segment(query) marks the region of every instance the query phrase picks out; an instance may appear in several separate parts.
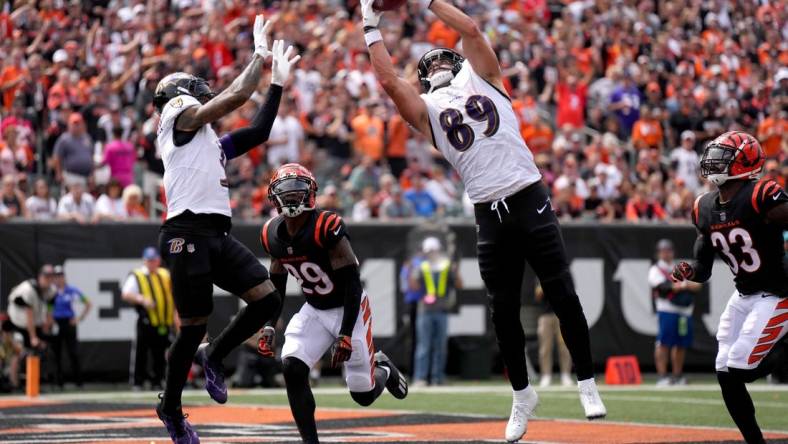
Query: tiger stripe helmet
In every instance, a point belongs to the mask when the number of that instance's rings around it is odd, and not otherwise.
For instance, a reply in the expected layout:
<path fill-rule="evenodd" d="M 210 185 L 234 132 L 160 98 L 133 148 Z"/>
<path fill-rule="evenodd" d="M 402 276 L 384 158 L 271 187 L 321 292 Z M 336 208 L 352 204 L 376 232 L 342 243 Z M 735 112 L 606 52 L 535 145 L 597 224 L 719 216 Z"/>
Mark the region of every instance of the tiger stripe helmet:
<path fill-rule="evenodd" d="M 700 161 L 701 175 L 716 185 L 719 186 L 730 180 L 757 178 L 762 170 L 765 160 L 765 154 L 758 140 L 748 133 L 737 131 L 730 131 L 719 136 L 707 144 Z"/>
<path fill-rule="evenodd" d="M 306 211 L 314 210 L 316 205 L 316 195 L 318 188 L 316 180 L 311 172 L 302 165 L 295 163 L 289 163 L 279 167 L 271 178 L 268 190 L 268 197 L 277 209 L 279 213 L 287 217 L 295 217 Z"/>

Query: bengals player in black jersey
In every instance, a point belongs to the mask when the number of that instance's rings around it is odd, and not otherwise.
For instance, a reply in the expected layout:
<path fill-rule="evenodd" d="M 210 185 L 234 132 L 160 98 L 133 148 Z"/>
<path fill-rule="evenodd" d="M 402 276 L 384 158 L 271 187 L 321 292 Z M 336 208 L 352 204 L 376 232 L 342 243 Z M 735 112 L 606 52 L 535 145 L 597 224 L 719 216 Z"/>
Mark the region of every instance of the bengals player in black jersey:
<path fill-rule="evenodd" d="M 407 382 L 385 354 L 373 350 L 370 303 L 360 281 L 358 261 L 351 247 L 342 217 L 332 212 L 315 209 L 317 183 L 311 172 L 301 165 L 291 163 L 279 167 L 270 181 L 268 196 L 279 212 L 278 216 L 266 222 L 261 232 L 261 243 L 272 259 L 270 270 L 272 281 L 281 295 L 285 294 L 288 273 L 297 280 L 307 301 L 290 321 L 286 329 L 282 352 L 283 370 L 290 407 L 304 443 L 317 443 L 318 439 L 314 417 L 315 403 L 309 384 L 309 371 L 331 347 L 331 365 L 335 367 L 344 363 L 347 384 L 352 398 L 361 406 L 368 406 L 380 395 L 384 387 L 396 398 L 405 399 L 408 389 Z M 273 357 L 276 317 L 263 328 L 258 350 L 264 356 Z"/>
<path fill-rule="evenodd" d="M 758 141 L 749 134 L 733 131 L 721 135 L 707 145 L 700 162 L 702 176 L 717 186 L 717 190 L 699 196 L 694 203 L 692 219 L 699 233 L 695 245 L 695 262 L 680 262 L 673 270 L 673 280 L 707 281 L 711 274 L 715 254 L 728 264 L 734 275 L 736 289 L 721 316 L 717 334 L 719 347 L 715 365 L 724 401 L 731 416 L 748 443 L 763 443 L 764 439 L 755 417 L 755 408 L 744 384 L 769 374 L 772 365 L 784 358 L 786 345 L 782 340 L 788 331 L 788 268 L 783 250 L 782 233 L 788 226 L 788 197 L 780 185 L 772 180 L 757 180 L 764 164 L 764 153 Z"/>

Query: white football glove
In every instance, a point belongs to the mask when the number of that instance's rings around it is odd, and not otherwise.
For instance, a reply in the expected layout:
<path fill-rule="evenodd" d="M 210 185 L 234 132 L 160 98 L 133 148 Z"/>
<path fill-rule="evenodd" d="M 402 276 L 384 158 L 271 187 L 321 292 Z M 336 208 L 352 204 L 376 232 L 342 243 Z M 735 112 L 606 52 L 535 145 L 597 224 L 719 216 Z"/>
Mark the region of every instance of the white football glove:
<path fill-rule="evenodd" d="M 361 0 L 362 23 L 364 28 L 368 27 L 377 28 L 381 17 L 382 16 L 382 12 L 375 11 L 372 7 L 373 0 Z"/>
<path fill-rule="evenodd" d="M 285 52 L 284 47 L 284 40 L 274 40 L 272 48 L 273 59 L 272 62 L 272 72 L 271 83 L 276 85 L 283 86 L 286 80 L 288 79 L 292 66 L 300 60 L 301 56 L 299 55 L 294 55 L 295 49 L 290 45 Z"/>
<path fill-rule="evenodd" d="M 264 59 L 269 57 L 272 54 L 268 47 L 268 34 L 274 21 L 270 20 L 266 21 L 263 15 L 261 14 L 256 16 L 253 28 L 253 37 L 255 49 L 255 53 Z"/>

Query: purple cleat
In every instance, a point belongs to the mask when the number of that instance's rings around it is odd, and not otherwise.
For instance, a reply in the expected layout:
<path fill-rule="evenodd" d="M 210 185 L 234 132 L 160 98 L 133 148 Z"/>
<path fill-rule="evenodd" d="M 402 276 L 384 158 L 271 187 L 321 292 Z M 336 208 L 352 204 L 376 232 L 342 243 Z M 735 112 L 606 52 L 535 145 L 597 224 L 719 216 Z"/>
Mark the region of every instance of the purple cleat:
<path fill-rule="evenodd" d="M 186 420 L 187 416 L 183 414 L 182 410 L 178 409 L 175 413 L 169 414 L 162 412 L 161 403 L 156 407 L 156 412 L 159 418 L 164 424 L 174 444 L 199 444 L 200 440 L 196 432 L 192 427 L 190 423 Z"/>
<path fill-rule="evenodd" d="M 211 398 L 218 403 L 223 404 L 227 402 L 227 388 L 224 379 L 224 370 L 222 364 L 214 362 L 208 359 L 206 348 L 210 344 L 204 343 L 199 346 L 195 356 L 195 362 L 203 367 L 205 378 L 205 387 Z"/>

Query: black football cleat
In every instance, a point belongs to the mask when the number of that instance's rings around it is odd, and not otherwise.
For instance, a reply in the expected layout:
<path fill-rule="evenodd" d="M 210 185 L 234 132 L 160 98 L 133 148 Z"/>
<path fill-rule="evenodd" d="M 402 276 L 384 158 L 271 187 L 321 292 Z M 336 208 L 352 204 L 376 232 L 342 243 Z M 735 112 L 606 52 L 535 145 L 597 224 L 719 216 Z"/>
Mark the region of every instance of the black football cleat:
<path fill-rule="evenodd" d="M 408 393 L 408 384 L 405 378 L 387 356 L 382 351 L 378 351 L 374 356 L 377 365 L 383 367 L 388 368 L 390 372 L 386 382 L 386 388 L 392 396 L 398 399 L 404 399 Z"/>

